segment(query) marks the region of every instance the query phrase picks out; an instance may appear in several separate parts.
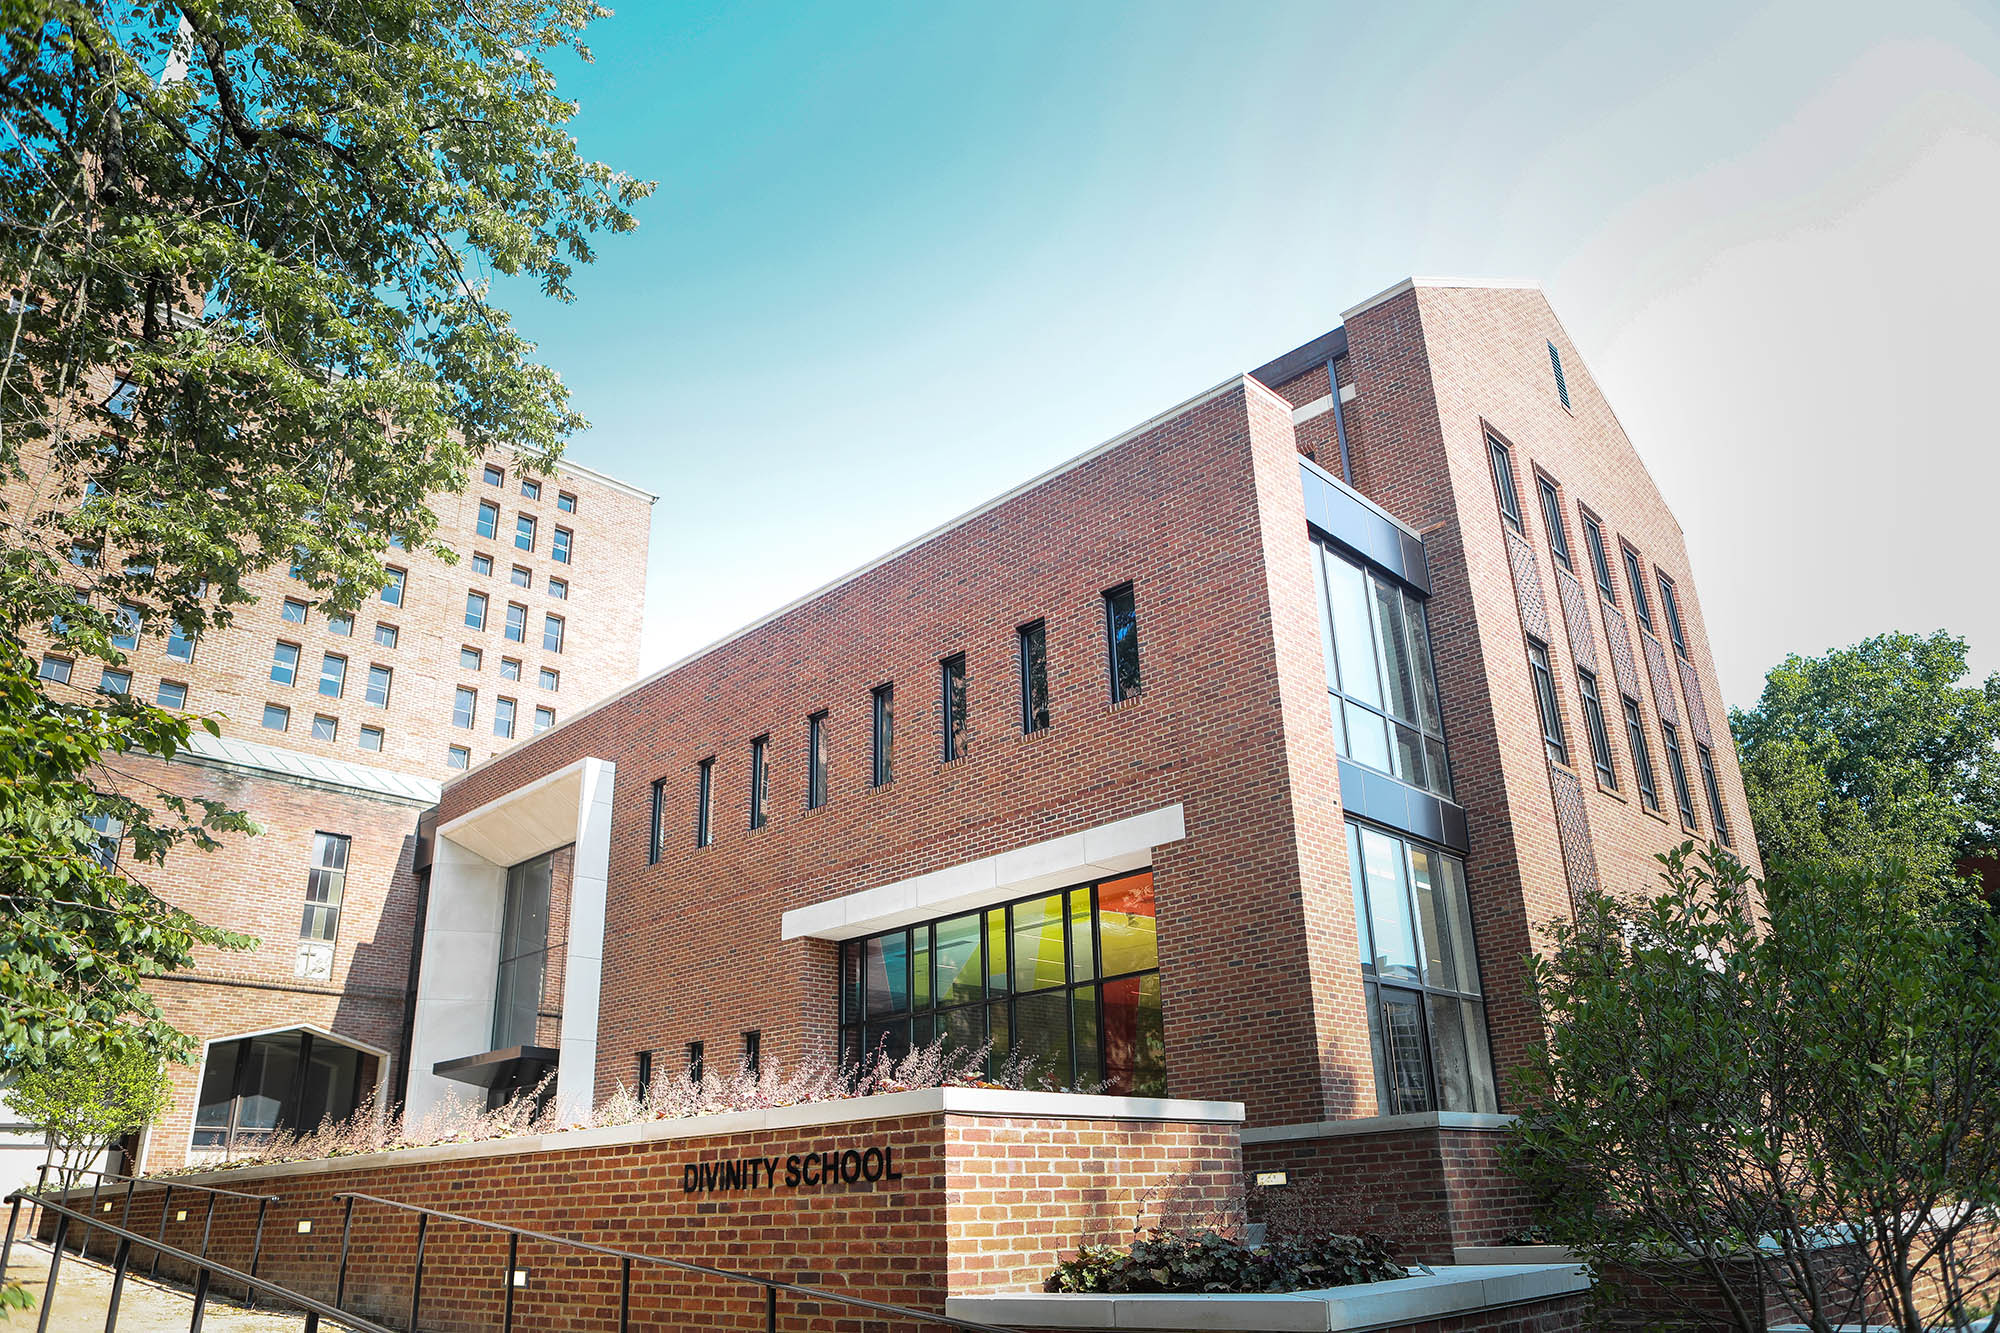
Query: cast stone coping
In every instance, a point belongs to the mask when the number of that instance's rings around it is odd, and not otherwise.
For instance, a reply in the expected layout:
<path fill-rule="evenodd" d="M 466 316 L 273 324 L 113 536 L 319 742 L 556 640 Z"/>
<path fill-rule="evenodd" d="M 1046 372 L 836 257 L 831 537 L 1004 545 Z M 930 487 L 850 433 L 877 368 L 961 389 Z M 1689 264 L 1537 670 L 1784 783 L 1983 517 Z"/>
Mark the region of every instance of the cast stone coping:
<path fill-rule="evenodd" d="M 937 1114 L 1064 1120 L 1118 1120 L 1237 1125 L 1244 1119 L 1243 1103 L 953 1087 L 936 1087 L 865 1097 L 592 1128 L 578 1128 L 537 1135 L 408 1148 L 301 1161 L 272 1163 L 192 1174 L 148 1178 L 163 1185 L 185 1181 L 230 1188 L 229 1181 L 261 1180 L 516 1155 L 622 1146 L 678 1139 L 692 1139 Z"/>
<path fill-rule="evenodd" d="M 780 938 L 847 939 L 984 906 L 1032 893 L 1066 887 L 1080 880 L 1138 870 L 1150 863 L 1154 848 L 1186 837 L 1183 805 L 1175 802 L 1149 811 L 888 884 L 879 885 L 783 912 Z"/>
<path fill-rule="evenodd" d="M 1074 1329 L 1257 1330 L 1261 1333 L 1344 1333 L 1418 1323 L 1452 1315 L 1584 1292 L 1591 1285 L 1582 1265 L 1560 1264 L 1439 1266 L 1431 1272 L 1402 1279 L 1312 1291 L 1268 1294 L 1158 1294 L 996 1293 L 947 1297 L 945 1312 L 950 1317 L 1022 1328 Z"/>
<path fill-rule="evenodd" d="M 1241 1141 L 1245 1146 L 1288 1141 L 1399 1132 L 1424 1128 L 1482 1130 L 1501 1130 L 1512 1126 L 1519 1117 L 1506 1114 L 1433 1111 L 1247 1128 L 1242 1131 Z"/>

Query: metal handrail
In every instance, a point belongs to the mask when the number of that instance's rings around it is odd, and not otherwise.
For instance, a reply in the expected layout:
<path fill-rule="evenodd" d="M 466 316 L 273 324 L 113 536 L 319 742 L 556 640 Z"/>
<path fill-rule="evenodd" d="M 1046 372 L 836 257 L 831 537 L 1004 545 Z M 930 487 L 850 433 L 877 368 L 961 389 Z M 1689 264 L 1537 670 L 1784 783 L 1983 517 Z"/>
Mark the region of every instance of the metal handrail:
<path fill-rule="evenodd" d="M 189 1191 L 256 1201 L 277 1202 L 283 1197 L 275 1194 L 255 1194 L 202 1185 L 171 1177 L 153 1176 L 140 1177 L 86 1168 L 77 1168 L 73 1174 L 90 1175 L 102 1181 L 107 1180 L 123 1181 L 167 1186 L 178 1191 Z M 65 1195 L 76 1187 L 65 1187 Z"/>
<path fill-rule="evenodd" d="M 272 1281 L 210 1260 L 204 1255 L 165 1245 L 119 1225 L 92 1222 L 88 1215 L 38 1195 L 16 1190 L 5 1198 L 12 1208 L 9 1220 L 9 1239 L 24 1199 L 38 1203 L 43 1210 L 57 1215 L 48 1276 L 43 1291 L 37 1333 L 46 1333 L 70 1223 L 74 1221 L 97 1226 L 120 1239 L 113 1263 L 113 1279 L 105 1325 L 107 1331 L 115 1328 L 124 1281 L 134 1243 L 144 1246 L 188 1263 L 196 1272 L 191 1330 L 200 1330 L 211 1283 L 216 1276 L 242 1283 L 250 1290 L 266 1292 L 306 1311 L 304 1333 L 316 1333 L 322 1317 L 360 1333 L 403 1333 Z"/>
<path fill-rule="evenodd" d="M 767 1330 L 777 1330 L 777 1293 L 784 1291 L 816 1301 L 831 1302 L 924 1323 L 937 1324 L 972 1333 L 1019 1333 L 1015 1330 L 839 1293 L 827 1289 L 636 1252 L 351 1191 L 339 1191 L 332 1198 L 346 1201 L 342 1238 L 341 1269 L 336 1304 L 344 1290 L 349 1237 L 355 1202 L 379 1205 L 420 1215 L 416 1254 L 416 1281 L 413 1285 L 409 1327 L 416 1328 L 427 1223 L 432 1218 L 509 1234 L 510 1240 L 506 1282 L 507 1299 L 504 1327 L 511 1330 L 515 1264 L 521 1238 L 617 1258 L 621 1261 L 620 1330 L 629 1328 L 631 1265 L 636 1262 L 755 1285 L 766 1294 Z"/>
<path fill-rule="evenodd" d="M 252 1274 L 257 1270 L 269 1204 L 281 1201 L 281 1196 L 253 1194 L 156 1177 L 143 1178 L 86 1168 L 63 1168 L 66 1175 L 89 1175 L 93 1177 L 90 1193 L 90 1219 L 86 1224 L 83 1245 L 87 1251 L 92 1228 L 103 1224 L 96 1218 L 104 1180 L 125 1181 L 124 1206 L 120 1221 L 129 1223 L 136 1186 L 143 1179 L 164 1186 L 158 1232 L 155 1238 L 153 1261 L 148 1275 L 156 1277 L 168 1218 L 175 1190 L 195 1191 L 208 1197 L 201 1254 L 206 1254 L 219 1198 L 245 1199 L 259 1205 L 251 1263 Z M 40 1197 L 48 1192 L 49 1162 L 40 1166 L 36 1193 L 31 1196 L 30 1231 L 36 1224 L 32 1206 L 47 1206 Z M 4 1255 L 11 1250 L 12 1231 L 0 1247 L 0 1272 L 4 1272 Z M 60 1194 L 65 1200 L 81 1190 L 79 1186 L 64 1186 Z M 255 1306 L 255 1289 L 245 1286 L 246 1303 Z M 109 1211 L 111 1204 L 105 1201 L 104 1210 Z"/>

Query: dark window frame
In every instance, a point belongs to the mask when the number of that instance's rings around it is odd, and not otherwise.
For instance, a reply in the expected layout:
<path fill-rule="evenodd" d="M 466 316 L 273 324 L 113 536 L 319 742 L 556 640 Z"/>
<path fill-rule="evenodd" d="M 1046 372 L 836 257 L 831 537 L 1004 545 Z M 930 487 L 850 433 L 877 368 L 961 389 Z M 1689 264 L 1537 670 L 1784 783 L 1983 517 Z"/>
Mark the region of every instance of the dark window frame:
<path fill-rule="evenodd" d="M 1654 633 L 1654 627 L 1649 596 L 1645 587 L 1644 561 L 1637 549 L 1621 539 L 1620 543 L 1621 555 L 1631 589 L 1634 616 L 1641 628 L 1648 633 Z"/>
<path fill-rule="evenodd" d="M 760 829 L 768 823 L 768 807 L 769 736 L 766 734 L 752 739 L 750 743 L 750 779 L 748 805 L 749 828 L 753 831 Z"/>
<path fill-rule="evenodd" d="M 879 788 L 893 782 L 894 692 L 893 682 L 886 682 L 871 689 L 871 786 Z"/>
<path fill-rule="evenodd" d="M 1695 744 L 1697 753 L 1697 765 L 1700 772 L 1710 809 L 1711 821 L 1714 831 L 1724 846 L 1733 846 L 1733 840 L 1710 747 L 1697 740 Z"/>
<path fill-rule="evenodd" d="M 807 759 L 807 786 L 806 809 L 811 810 L 824 807 L 828 800 L 828 761 L 826 727 L 829 714 L 825 709 L 808 716 Z"/>
<path fill-rule="evenodd" d="M 687 1074 L 690 1084 L 700 1084 L 705 1078 L 705 1042 L 698 1040 L 686 1043 Z"/>
<path fill-rule="evenodd" d="M 1548 645 L 1530 636 L 1526 640 L 1531 676 L 1545 746 L 1550 760 L 1566 768 L 1570 767 L 1568 745 Z"/>
<path fill-rule="evenodd" d="M 635 1052 L 636 1093 L 643 1099 L 650 1090 L 652 1079 L 652 1065 L 654 1052 L 651 1048 Z"/>
<path fill-rule="evenodd" d="M 758 1077 L 762 1074 L 761 1053 L 761 1029 L 744 1030 L 741 1035 L 742 1043 L 739 1067 L 742 1072 L 752 1077 Z"/>
<path fill-rule="evenodd" d="M 1573 557 L 1567 537 L 1560 487 L 1554 480 L 1537 469 L 1535 478 L 1551 555 L 1564 570 L 1574 573 Z"/>
<path fill-rule="evenodd" d="M 1654 573 L 1661 598 L 1661 605 L 1666 618 L 1671 642 L 1676 654 L 1684 660 L 1689 659 L 1689 649 L 1679 609 L 1676 584 L 1674 580 L 1655 565 Z"/>
<path fill-rule="evenodd" d="M 1579 688 L 1594 765 L 1600 786 L 1611 791 L 1618 791 L 1618 785 L 1615 762 L 1595 674 L 1579 666 L 1577 670 Z"/>
<path fill-rule="evenodd" d="M 1129 581 L 1101 593 L 1104 615 L 1110 704 L 1115 706 L 1142 695 L 1144 691 L 1140 649 L 1135 584 Z M 1121 639 L 1120 619 L 1129 627 L 1129 632 Z"/>
<path fill-rule="evenodd" d="M 1017 627 L 1016 634 L 1022 733 L 1031 734 L 1047 729 L 1050 725 L 1048 690 L 1046 620 L 1037 619 Z"/>
<path fill-rule="evenodd" d="M 1561 404 L 1565 411 L 1573 412 L 1571 401 L 1561 360 L 1560 352 L 1552 340 L 1546 340 L 1555 383 Z"/>
<path fill-rule="evenodd" d="M 1656 775 L 1652 766 L 1649 744 L 1645 732 L 1643 712 L 1638 701 L 1629 696 L 1621 696 L 1622 711 L 1625 719 L 1628 743 L 1633 755 L 1635 779 L 1644 807 L 1654 814 L 1662 814 L 1662 806 L 1659 798 Z"/>
<path fill-rule="evenodd" d="M 651 812 L 649 834 L 648 865 L 659 865 L 663 848 L 663 825 L 665 806 L 665 791 L 667 779 L 663 778 L 655 779 L 651 786 Z"/>
<path fill-rule="evenodd" d="M 1584 529 L 1587 550 L 1589 554 L 1596 583 L 1601 595 L 1616 605 L 1617 599 L 1615 582 L 1609 563 L 1602 520 L 1591 510 L 1579 503 L 1579 517 Z"/>
<path fill-rule="evenodd" d="M 950 764 L 964 757 L 969 711 L 969 681 L 966 655 L 962 651 L 940 660 L 940 701 L 943 763 Z"/>
<path fill-rule="evenodd" d="M 698 779 L 695 847 L 702 848 L 713 845 L 712 801 L 714 756 L 710 756 L 697 763 Z"/>
<path fill-rule="evenodd" d="M 1683 826 L 1690 831 L 1698 831 L 1699 826 L 1677 727 L 1663 719 L 1661 723 L 1664 745 L 1669 765 L 1669 770 L 1679 813 Z"/>
<path fill-rule="evenodd" d="M 1507 526 L 1518 534 L 1525 535 L 1524 524 L 1518 492 L 1517 475 L 1513 465 L 1511 448 L 1494 433 L 1489 430 L 1487 436 L 1489 463 L 1495 486 L 1499 512 Z"/>

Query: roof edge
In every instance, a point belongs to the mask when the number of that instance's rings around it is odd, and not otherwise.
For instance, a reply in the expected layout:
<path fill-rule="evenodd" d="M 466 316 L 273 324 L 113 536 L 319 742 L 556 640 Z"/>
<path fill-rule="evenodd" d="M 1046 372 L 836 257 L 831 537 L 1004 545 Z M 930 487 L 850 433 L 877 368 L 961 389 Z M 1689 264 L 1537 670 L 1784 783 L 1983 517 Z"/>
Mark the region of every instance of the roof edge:
<path fill-rule="evenodd" d="M 646 501 L 650 505 L 656 502 L 660 497 L 637 486 L 585 465 L 571 461 L 565 457 L 558 459 L 554 469 L 559 473 L 565 473 L 583 478 Z"/>
<path fill-rule="evenodd" d="M 1538 280 L 1525 278 L 1502 278 L 1488 279 L 1432 276 L 1410 276 L 1341 312 L 1343 321 L 1351 319 L 1404 293 L 1420 288 L 1479 288 L 1501 290 L 1541 290 L 1542 285 Z"/>

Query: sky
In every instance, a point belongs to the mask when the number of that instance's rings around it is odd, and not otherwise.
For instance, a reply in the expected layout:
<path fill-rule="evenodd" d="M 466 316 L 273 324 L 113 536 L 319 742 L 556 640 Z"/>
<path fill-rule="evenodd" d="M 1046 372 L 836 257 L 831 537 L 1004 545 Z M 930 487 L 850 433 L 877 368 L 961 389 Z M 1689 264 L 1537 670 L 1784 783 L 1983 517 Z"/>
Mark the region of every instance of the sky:
<path fill-rule="evenodd" d="M 585 152 L 658 185 L 632 235 L 604 238 L 566 306 L 503 283 L 499 292 L 592 423 L 569 457 L 656 492 L 642 661 L 650 671 L 1209 386 L 1327 331 L 1345 308 L 1411 274 L 1538 279 L 1683 525 L 1726 700 L 1753 705 L 1771 664 L 1890 630 L 1948 629 L 1970 640 L 1975 671 L 2000 670 L 2000 597 L 1992 588 L 2000 470 L 1988 403 L 2000 352 L 2000 4 L 1428 5 L 1102 3 L 736 5 L 631 1 L 588 32 L 595 62 L 556 64 Z"/>

